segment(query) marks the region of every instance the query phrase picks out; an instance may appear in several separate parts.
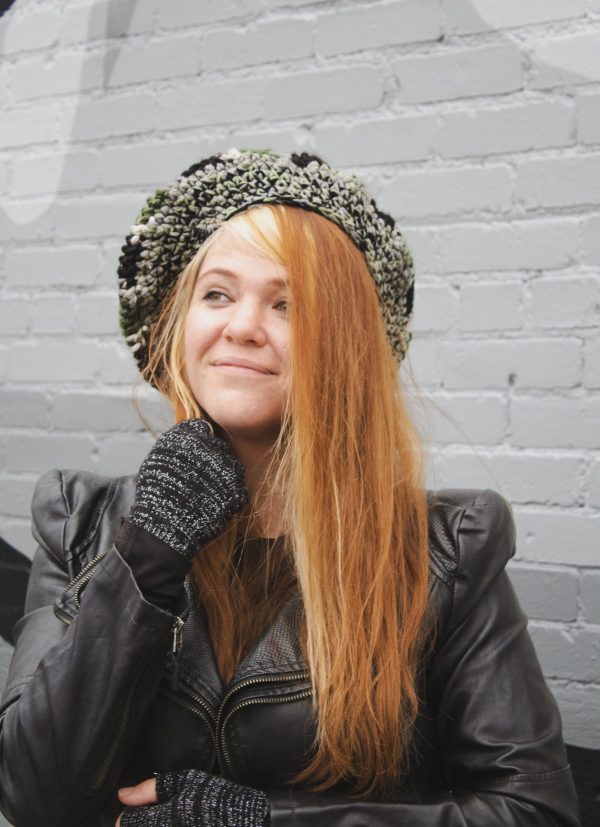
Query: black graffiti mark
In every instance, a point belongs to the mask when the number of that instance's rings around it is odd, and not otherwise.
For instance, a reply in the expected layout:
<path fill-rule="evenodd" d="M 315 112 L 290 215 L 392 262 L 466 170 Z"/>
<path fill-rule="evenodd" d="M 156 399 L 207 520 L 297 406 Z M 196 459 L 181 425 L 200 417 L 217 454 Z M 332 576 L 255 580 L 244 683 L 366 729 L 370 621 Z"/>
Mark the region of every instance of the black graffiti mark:
<path fill-rule="evenodd" d="M 0 0 L 0 16 L 10 9 L 10 8 L 16 0 Z"/>
<path fill-rule="evenodd" d="M 26 587 L 31 565 L 27 557 L 0 538 L 0 635 L 8 644 L 13 644 L 12 634 L 13 626 L 23 614 Z M 103 73 L 102 92 L 107 90 L 113 68 L 118 57 L 118 52 L 126 39 L 121 36 L 126 34 L 137 6 L 143 0 L 109 0 L 105 11 L 103 1 L 92 3 L 92 11 L 97 10 L 99 16 L 104 22 L 106 36 L 119 37 L 118 46 L 107 49 L 103 62 Z M 0 241 L 14 238 L 16 229 L 24 233 L 28 223 L 19 225 L 0 207 Z M 16 6 L 16 0 L 0 0 L 0 17 L 14 5 Z M 37 220 L 52 210 L 61 187 L 59 183 L 51 201 Z M 77 140 L 79 118 L 75 116 L 72 134 L 73 140 Z M 1 56 L 5 33 L 0 31 L 0 58 Z M 81 94 L 78 99 L 78 106 L 83 102 L 84 98 Z M 0 814 L 0 827 L 4 824 Z"/>
<path fill-rule="evenodd" d="M 0 537 L 0 634 L 9 644 L 13 645 L 13 626 L 23 614 L 26 590 L 31 564 L 28 558 Z"/>

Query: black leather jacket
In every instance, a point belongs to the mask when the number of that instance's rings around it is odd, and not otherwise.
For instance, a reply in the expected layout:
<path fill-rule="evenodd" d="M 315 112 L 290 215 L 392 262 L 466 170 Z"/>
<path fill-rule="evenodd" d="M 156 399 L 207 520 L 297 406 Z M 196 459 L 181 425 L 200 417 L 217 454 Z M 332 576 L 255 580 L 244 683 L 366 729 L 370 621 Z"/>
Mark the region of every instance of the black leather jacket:
<path fill-rule="evenodd" d="M 135 475 L 111 479 L 86 472 L 53 470 L 39 479 L 32 503 L 33 533 L 39 543 L 30 578 L 25 615 L 16 627 L 16 647 L 0 709 L 0 805 L 17 827 L 111 827 L 121 809 L 115 790 L 169 768 L 197 767 L 269 792 L 272 827 L 501 827 L 574 827 L 578 824 L 576 797 L 564 750 L 558 709 L 544 682 L 520 609 L 504 567 L 514 550 L 515 534 L 511 510 L 501 495 L 489 490 L 444 490 L 430 493 L 431 606 L 436 618 L 435 648 L 423 679 L 421 710 L 415 730 L 415 762 L 411 774 L 392 797 L 356 800 L 342 786 L 321 795 L 288 788 L 285 778 L 300 769 L 315 732 L 308 672 L 296 642 L 301 598 L 294 593 L 260 643 L 244 658 L 229 688 L 221 684 L 204 615 L 187 582 L 176 611 L 170 613 L 145 600 L 127 563 L 114 544 L 115 531 L 134 503 Z M 178 616 L 184 618 L 178 682 L 173 681 L 171 648 Z"/>

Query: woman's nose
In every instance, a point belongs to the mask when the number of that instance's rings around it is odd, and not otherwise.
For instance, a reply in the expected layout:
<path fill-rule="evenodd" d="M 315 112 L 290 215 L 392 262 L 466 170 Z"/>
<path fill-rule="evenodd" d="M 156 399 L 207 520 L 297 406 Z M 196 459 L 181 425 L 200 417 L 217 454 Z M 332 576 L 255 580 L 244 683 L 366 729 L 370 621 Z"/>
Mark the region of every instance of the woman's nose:
<path fill-rule="evenodd" d="M 227 323 L 223 332 L 227 339 L 241 343 L 248 342 L 263 345 L 266 340 L 266 333 L 264 329 L 264 317 L 258 302 L 250 301 L 238 301 L 231 308 Z"/>

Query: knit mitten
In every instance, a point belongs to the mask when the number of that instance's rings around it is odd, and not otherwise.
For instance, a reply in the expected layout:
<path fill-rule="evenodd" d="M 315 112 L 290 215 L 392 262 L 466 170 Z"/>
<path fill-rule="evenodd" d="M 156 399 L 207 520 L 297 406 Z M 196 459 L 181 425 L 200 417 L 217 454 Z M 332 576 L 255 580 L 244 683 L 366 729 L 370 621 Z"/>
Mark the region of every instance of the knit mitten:
<path fill-rule="evenodd" d="M 206 420 L 190 419 L 176 425 L 160 436 L 140 467 L 136 485 L 135 499 L 129 522 L 146 530 L 185 557 L 189 558 L 221 533 L 233 517 L 248 501 L 248 492 L 244 484 L 244 467 L 235 457 L 225 441 L 213 435 L 211 426 Z"/>
<path fill-rule="evenodd" d="M 270 806 L 268 797 L 263 791 L 244 786 L 218 776 L 211 775 L 199 770 L 189 769 L 158 774 L 156 780 L 157 804 L 127 809 L 121 816 L 121 827 L 162 827 L 166 825 L 180 825 L 187 827 L 253 827 L 263 827 L 270 823 Z"/>

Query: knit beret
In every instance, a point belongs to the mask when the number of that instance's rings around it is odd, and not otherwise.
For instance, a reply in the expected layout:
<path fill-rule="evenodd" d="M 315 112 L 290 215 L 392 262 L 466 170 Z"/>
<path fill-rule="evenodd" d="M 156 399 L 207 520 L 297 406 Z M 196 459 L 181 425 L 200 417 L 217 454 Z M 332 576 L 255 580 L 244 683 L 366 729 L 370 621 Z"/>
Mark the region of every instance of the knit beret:
<path fill-rule="evenodd" d="M 157 190 L 145 203 L 123 246 L 118 268 L 121 329 L 141 371 L 146 367 L 148 335 L 159 314 L 168 291 L 205 240 L 233 215 L 256 205 L 268 203 L 290 204 L 319 213 L 340 227 L 363 253 L 376 286 L 387 334 L 398 363 L 402 361 L 411 339 L 409 328 L 413 304 L 414 278 L 413 261 L 405 241 L 391 216 L 380 210 L 356 176 L 338 171 L 317 156 L 305 153 L 285 155 L 269 150 L 233 148 L 195 164 L 180 175 L 168 188 Z"/>

